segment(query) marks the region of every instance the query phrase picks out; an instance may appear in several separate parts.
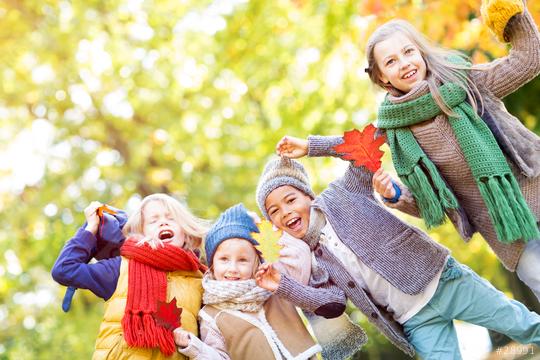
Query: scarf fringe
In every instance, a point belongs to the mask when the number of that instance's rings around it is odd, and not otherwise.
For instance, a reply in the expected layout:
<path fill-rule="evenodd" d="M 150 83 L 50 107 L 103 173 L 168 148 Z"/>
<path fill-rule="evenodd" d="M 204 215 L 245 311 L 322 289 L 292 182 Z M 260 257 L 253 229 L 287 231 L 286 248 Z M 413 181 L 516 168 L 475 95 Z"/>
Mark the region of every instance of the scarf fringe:
<path fill-rule="evenodd" d="M 421 158 L 420 162 L 414 167 L 411 173 L 402 177 L 406 186 L 410 189 L 414 196 L 421 214 L 424 219 L 428 229 L 441 225 L 445 220 L 445 210 L 457 208 L 458 204 L 457 200 L 452 192 L 448 188 L 433 163 L 428 158 Z M 429 174 L 429 179 L 422 166 L 423 165 Z M 430 181 L 433 181 L 433 186 Z M 434 186 L 437 192 L 433 189 Z"/>
<path fill-rule="evenodd" d="M 483 179 L 478 182 L 478 186 L 481 194 L 484 200 L 498 237 L 501 242 L 508 244 L 520 239 L 524 241 L 535 239 L 540 237 L 535 217 L 524 200 L 516 180 L 513 176 L 504 175 L 502 176 L 494 176 L 487 179 Z"/>
<path fill-rule="evenodd" d="M 160 350 L 164 355 L 168 356 L 172 355 L 176 350 L 172 331 L 156 324 L 151 314 L 147 313 L 141 314 L 125 314 L 122 320 L 122 324 L 124 329 L 124 337 L 128 345 L 132 347 L 149 348 L 159 347 Z"/>

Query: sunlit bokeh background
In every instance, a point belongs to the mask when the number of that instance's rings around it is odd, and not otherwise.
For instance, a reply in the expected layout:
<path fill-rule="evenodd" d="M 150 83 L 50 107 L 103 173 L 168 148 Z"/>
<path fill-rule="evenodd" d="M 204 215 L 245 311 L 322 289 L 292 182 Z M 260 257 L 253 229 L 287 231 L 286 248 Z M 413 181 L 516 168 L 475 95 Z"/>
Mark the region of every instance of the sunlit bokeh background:
<path fill-rule="evenodd" d="M 25 0 L 0 0 L 0 257 L 0 359 L 90 359 L 104 303 L 88 291 L 78 290 L 69 313 L 60 311 L 64 288 L 51 281 L 50 270 L 61 248 L 83 222 L 82 210 L 92 199 L 130 210 L 146 195 L 155 192 L 168 192 L 184 200 L 198 216 L 213 220 L 223 209 L 239 201 L 256 211 L 254 192 L 259 173 L 273 152 L 275 144 L 284 134 L 305 137 L 310 134 L 333 135 L 364 126 L 376 119 L 376 106 L 383 94 L 368 84 L 363 50 L 367 37 L 376 26 L 395 16 L 407 19 L 438 43 L 467 52 L 477 62 L 485 62 L 508 53 L 507 46 L 496 41 L 479 19 L 480 0 L 340 0 L 194 0 L 89 0 L 83 1 Z M 454 255 L 508 294 L 538 311 L 539 305 L 513 274 L 505 271 L 479 236 L 466 245 L 449 224 L 431 232 L 432 237 L 453 250 Z M 540 134 L 540 80 L 535 80 L 505 100 L 508 108 L 530 128 Z M 363 359 L 396 359 L 405 357 L 372 328 L 361 314 L 351 306 L 350 315 L 367 329 L 371 340 L 360 353 Z M 338 159 L 303 159 L 317 192 L 342 173 L 345 164 Z M 530 1 L 531 13 L 540 22 L 540 2 Z M 505 340 L 493 335 L 494 344 L 503 344 Z M 423 226 L 418 220 L 406 218 L 416 225 Z M 384 166 L 391 171 L 388 155 Z"/>

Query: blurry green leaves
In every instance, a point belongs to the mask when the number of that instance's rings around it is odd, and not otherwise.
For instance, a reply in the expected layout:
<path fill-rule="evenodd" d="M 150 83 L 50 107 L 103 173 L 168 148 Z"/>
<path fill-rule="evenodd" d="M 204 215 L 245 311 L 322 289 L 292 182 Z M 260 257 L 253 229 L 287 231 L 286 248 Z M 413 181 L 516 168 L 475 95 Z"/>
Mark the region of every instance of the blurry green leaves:
<path fill-rule="evenodd" d="M 185 200 L 198 216 L 213 218 L 233 203 L 243 202 L 255 210 L 254 187 L 265 162 L 272 156 L 276 142 L 286 134 L 305 138 L 308 134 L 337 135 L 375 120 L 377 96 L 366 75 L 363 48 L 370 30 L 385 19 L 372 17 L 373 10 L 415 18 L 449 46 L 456 39 L 443 37 L 447 25 L 455 32 L 469 33 L 465 15 L 453 10 L 463 6 L 463 1 L 431 2 L 401 2 L 398 9 L 391 0 L 362 1 L 248 0 L 159 1 L 95 0 L 83 1 L 0 1 L 0 193 L 0 305 L 0 318 L 6 314 L 0 333 L 0 358 L 61 358 L 68 352 L 75 358 L 89 358 L 100 319 L 101 301 L 86 291 L 77 291 L 70 314 L 60 313 L 60 304 L 64 289 L 54 284 L 47 274 L 60 250 L 84 219 L 82 210 L 93 199 L 123 208 L 151 192 L 169 192 Z M 444 244 L 450 244 L 459 259 L 476 264 L 474 268 L 504 288 L 505 283 L 496 260 L 483 245 L 464 246 L 453 229 L 442 228 L 432 234 Z M 317 191 L 343 171 L 344 163 L 334 159 L 312 159 L 304 161 Z M 43 284 L 54 298 L 46 309 L 31 309 L 13 301 L 15 294 L 32 294 Z M 8 271 L 6 253 L 15 255 L 22 271 L 16 275 Z M 38 173 L 34 181 L 28 181 L 15 167 Z M 433 16 L 417 17 L 421 6 L 428 7 Z M 465 9 L 467 14 L 476 2 L 469 0 Z M 527 114 L 539 113 L 532 103 Z M 538 123 L 528 115 L 527 125 Z"/>

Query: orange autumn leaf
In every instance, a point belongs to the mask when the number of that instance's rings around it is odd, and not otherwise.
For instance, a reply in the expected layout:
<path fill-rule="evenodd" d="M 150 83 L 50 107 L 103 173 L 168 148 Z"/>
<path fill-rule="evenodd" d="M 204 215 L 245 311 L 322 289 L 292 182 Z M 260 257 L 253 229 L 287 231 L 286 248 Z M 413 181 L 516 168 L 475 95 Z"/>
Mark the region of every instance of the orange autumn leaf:
<path fill-rule="evenodd" d="M 97 208 L 97 215 L 101 218 L 102 218 L 104 213 L 108 213 L 112 215 L 118 214 L 117 213 L 117 212 L 106 205 L 103 205 Z"/>
<path fill-rule="evenodd" d="M 166 302 L 158 301 L 158 304 L 156 313 L 152 314 L 157 324 L 169 330 L 173 330 L 181 326 L 181 322 L 180 319 L 182 311 L 182 308 L 178 308 L 176 302 L 176 298 L 173 298 L 170 302 Z"/>
<path fill-rule="evenodd" d="M 266 262 L 275 262 L 279 260 L 279 252 L 281 247 L 278 243 L 283 231 L 279 230 L 275 231 L 271 223 L 271 222 L 264 220 L 257 224 L 258 230 L 259 228 L 259 233 L 253 232 L 251 234 L 254 239 L 260 244 L 255 247 L 260 251 L 262 256 Z"/>
<path fill-rule="evenodd" d="M 378 148 L 385 142 L 386 136 L 384 135 L 375 138 L 375 133 L 377 129 L 370 123 L 362 132 L 356 129 L 345 132 L 343 138 L 344 142 L 342 144 L 334 146 L 334 150 L 341 155 L 342 159 L 354 161 L 354 165 L 358 167 L 363 166 L 374 172 L 380 168 L 382 163 L 381 158 L 384 152 Z"/>

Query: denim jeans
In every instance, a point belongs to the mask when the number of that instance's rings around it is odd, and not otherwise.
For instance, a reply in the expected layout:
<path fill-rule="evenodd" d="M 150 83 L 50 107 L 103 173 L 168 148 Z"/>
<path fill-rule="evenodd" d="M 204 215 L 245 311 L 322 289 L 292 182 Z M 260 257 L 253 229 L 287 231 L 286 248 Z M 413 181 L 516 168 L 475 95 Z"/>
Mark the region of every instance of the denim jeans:
<path fill-rule="evenodd" d="M 516 271 L 519 278 L 531 289 L 540 302 L 540 240 L 534 240 L 528 242 L 520 258 Z"/>
<path fill-rule="evenodd" d="M 540 316 L 534 312 L 530 312 L 524 305 L 507 297 L 465 265 L 453 262 L 461 272 L 456 276 L 456 269 L 449 269 L 455 274 L 450 277 L 446 276 L 449 270 L 448 263 L 443 273 L 437 289 L 433 297 L 421 311 L 403 324 L 405 333 L 409 341 L 422 359 L 461 359 L 458 340 L 453 321 L 455 319 L 461 320 L 488 328 L 504 334 L 517 341 L 525 344 L 532 343 L 540 345 Z"/>

